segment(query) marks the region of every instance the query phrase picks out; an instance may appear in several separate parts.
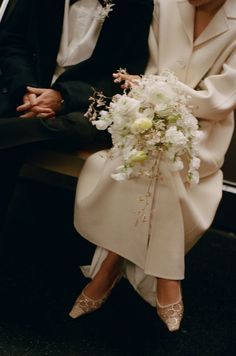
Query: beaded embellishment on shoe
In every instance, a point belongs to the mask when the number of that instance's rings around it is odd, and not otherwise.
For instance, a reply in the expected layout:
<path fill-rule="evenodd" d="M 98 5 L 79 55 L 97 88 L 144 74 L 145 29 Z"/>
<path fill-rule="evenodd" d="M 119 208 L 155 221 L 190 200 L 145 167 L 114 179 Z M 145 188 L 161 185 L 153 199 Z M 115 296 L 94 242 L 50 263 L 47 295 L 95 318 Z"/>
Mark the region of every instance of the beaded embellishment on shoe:
<path fill-rule="evenodd" d="M 112 290 L 121 278 L 120 274 L 114 281 L 111 286 L 108 290 L 103 296 L 102 298 L 96 300 L 89 297 L 85 294 L 86 288 L 86 286 L 83 290 L 79 296 L 76 300 L 69 314 L 69 316 L 73 318 L 77 318 L 81 316 L 95 311 L 99 309 L 105 302 L 108 298 L 111 293 Z"/>
<path fill-rule="evenodd" d="M 160 305 L 157 298 L 157 313 L 160 318 L 166 325 L 169 331 L 174 331 L 178 330 L 183 317 L 184 309 L 182 298 L 180 300 L 175 303 L 164 306 Z"/>
<path fill-rule="evenodd" d="M 93 312 L 100 308 L 107 298 L 108 297 L 103 297 L 102 299 L 94 300 L 90 298 L 82 291 L 81 295 L 78 297 L 70 313 L 69 314 L 70 317 L 75 318 L 79 317 L 79 316 Z"/>

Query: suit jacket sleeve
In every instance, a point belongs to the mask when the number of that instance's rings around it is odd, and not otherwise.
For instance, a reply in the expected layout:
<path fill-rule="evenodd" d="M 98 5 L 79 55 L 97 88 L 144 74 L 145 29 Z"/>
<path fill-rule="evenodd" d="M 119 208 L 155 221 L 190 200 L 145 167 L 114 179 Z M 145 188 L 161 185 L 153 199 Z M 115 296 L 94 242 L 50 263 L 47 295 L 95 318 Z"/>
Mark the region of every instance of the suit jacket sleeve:
<path fill-rule="evenodd" d="M 34 71 L 32 63 L 34 59 L 29 49 L 30 45 L 27 41 L 27 24 L 30 18 L 30 10 L 33 2 L 28 0 L 18 0 L 13 16 L 9 20 L 9 22 L 3 30 L 0 39 L 0 63 L 5 79 L 6 85 L 14 101 L 16 102 L 20 100 L 25 92 L 26 85 L 38 86 L 36 75 Z"/>

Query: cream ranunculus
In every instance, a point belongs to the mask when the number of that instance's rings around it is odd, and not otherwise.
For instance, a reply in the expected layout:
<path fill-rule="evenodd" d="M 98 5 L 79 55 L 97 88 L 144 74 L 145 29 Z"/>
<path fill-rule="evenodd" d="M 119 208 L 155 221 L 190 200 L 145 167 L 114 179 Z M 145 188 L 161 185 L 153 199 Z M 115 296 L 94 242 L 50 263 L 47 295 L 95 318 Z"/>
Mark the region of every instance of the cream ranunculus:
<path fill-rule="evenodd" d="M 142 133 L 146 131 L 152 127 L 152 120 L 146 117 L 141 117 L 137 119 L 136 119 L 131 126 L 131 132 L 134 133 Z"/>
<path fill-rule="evenodd" d="M 144 162 L 147 158 L 147 154 L 143 151 L 139 151 L 134 149 L 131 153 L 131 154 L 129 158 L 129 164 L 133 165 L 132 164 Z"/>
<path fill-rule="evenodd" d="M 164 105 L 162 104 L 168 105 L 173 102 L 174 102 L 176 97 L 176 93 L 171 86 L 164 82 L 159 82 L 161 83 L 156 83 L 147 88 L 147 94 L 149 102 L 153 104 L 154 106 L 157 105 Z"/>

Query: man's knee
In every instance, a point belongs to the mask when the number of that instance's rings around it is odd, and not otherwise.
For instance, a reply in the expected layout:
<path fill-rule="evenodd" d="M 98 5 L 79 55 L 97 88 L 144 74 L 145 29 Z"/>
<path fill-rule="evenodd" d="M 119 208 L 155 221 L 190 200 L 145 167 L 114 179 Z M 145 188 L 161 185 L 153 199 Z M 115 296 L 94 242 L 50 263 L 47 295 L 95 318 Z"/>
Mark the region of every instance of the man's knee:
<path fill-rule="evenodd" d="M 69 138 L 74 144 L 78 143 L 78 146 L 85 145 L 94 144 L 104 141 L 104 142 L 109 141 L 109 136 L 107 133 L 99 131 L 96 128 L 86 117 L 85 119 L 84 113 L 78 112 L 73 112 L 63 115 L 59 115 L 54 119 L 50 119 L 44 120 L 44 124 L 48 129 L 53 131 L 57 135 L 60 137 Z"/>

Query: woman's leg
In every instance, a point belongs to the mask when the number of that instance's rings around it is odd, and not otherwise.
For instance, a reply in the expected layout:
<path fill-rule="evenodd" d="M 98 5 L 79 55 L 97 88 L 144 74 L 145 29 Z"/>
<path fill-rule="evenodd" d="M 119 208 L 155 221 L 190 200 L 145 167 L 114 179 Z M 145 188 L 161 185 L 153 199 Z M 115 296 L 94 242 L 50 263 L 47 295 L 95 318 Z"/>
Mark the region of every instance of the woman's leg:
<path fill-rule="evenodd" d="M 160 318 L 166 325 L 169 331 L 175 331 L 179 329 L 181 321 L 183 317 L 184 308 L 182 299 L 180 281 L 172 280 L 157 278 L 157 313 Z"/>
<path fill-rule="evenodd" d="M 107 257 L 103 262 L 98 272 L 90 283 L 89 282 L 82 292 L 76 300 L 69 314 L 72 318 L 76 318 L 81 316 L 95 311 L 101 307 L 107 299 L 112 289 L 118 280 L 121 272 L 122 262 L 122 258 L 118 255 L 114 253 L 109 251 Z"/>
<path fill-rule="evenodd" d="M 109 251 L 107 256 L 106 258 L 103 262 L 98 272 L 91 282 L 86 286 L 86 295 L 91 298 L 94 299 L 98 299 L 102 298 L 112 285 L 113 283 L 120 274 L 123 259 L 120 256 L 113 252 Z"/>
<path fill-rule="evenodd" d="M 158 302 L 162 305 L 166 305 L 174 303 L 180 299 L 180 292 L 181 294 L 180 285 L 180 281 L 176 280 L 171 280 L 167 279 L 157 278 L 157 294 Z"/>

